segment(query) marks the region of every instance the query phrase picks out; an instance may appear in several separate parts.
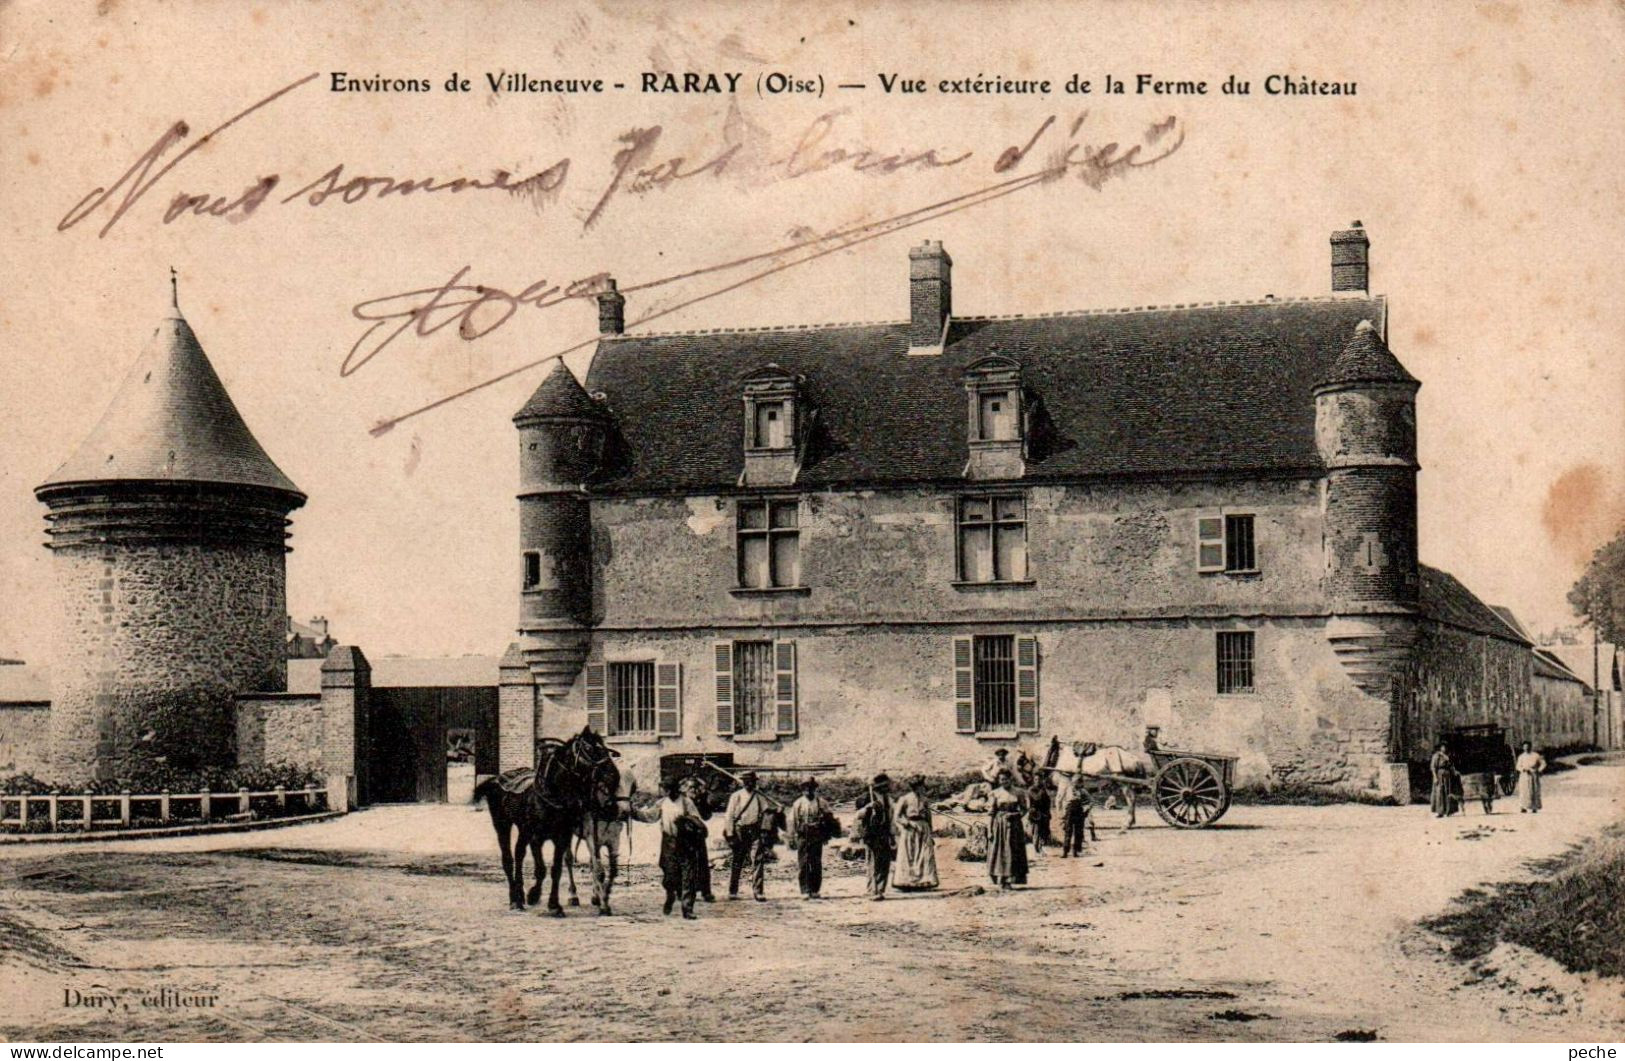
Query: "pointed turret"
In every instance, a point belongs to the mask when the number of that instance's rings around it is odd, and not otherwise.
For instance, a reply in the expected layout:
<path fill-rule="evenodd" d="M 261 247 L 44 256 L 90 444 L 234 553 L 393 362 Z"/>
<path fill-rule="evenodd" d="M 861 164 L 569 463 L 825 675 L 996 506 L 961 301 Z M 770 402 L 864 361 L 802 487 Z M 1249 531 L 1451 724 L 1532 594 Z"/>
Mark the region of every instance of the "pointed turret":
<path fill-rule="evenodd" d="M 232 401 L 191 328 L 176 304 L 169 315 L 159 322 L 100 422 L 70 458 L 37 489 L 37 493 L 68 484 L 123 481 L 203 482 L 265 488 L 290 494 L 302 501 L 304 496 L 260 446 Z"/>
<path fill-rule="evenodd" d="M 611 421 L 607 410 L 587 393 L 563 361 L 557 362 L 514 419 L 520 438 L 521 613 L 519 627 L 524 653 L 544 697 L 564 698 L 575 681 L 587 654 L 591 603 L 592 571 L 590 514 L 584 488 L 601 460 Z"/>
<path fill-rule="evenodd" d="M 172 276 L 171 311 L 156 327 L 103 417 L 76 451 L 35 492 L 48 509 L 48 535 L 61 598 L 51 724 L 52 772 L 62 783 L 128 775 L 146 766 L 227 766 L 235 760 L 235 695 L 284 689 L 285 567 L 288 513 L 306 500 L 251 434 L 178 307 Z"/>
<path fill-rule="evenodd" d="M 1391 352 L 1370 320 L 1362 320 L 1356 327 L 1354 334 L 1333 364 L 1321 386 L 1367 382 L 1416 384 L 1416 380 Z"/>

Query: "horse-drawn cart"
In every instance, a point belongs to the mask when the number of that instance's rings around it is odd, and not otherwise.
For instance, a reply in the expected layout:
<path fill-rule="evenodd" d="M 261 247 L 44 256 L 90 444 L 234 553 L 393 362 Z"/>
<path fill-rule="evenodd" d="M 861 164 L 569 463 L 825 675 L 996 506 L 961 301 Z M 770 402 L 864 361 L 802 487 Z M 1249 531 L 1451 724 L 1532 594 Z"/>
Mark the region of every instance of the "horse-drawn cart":
<path fill-rule="evenodd" d="M 1147 776 L 1112 772 L 1098 773 L 1085 771 L 1082 776 L 1089 781 L 1107 782 L 1128 788 L 1141 789 L 1149 792 L 1159 816 L 1172 827 L 1187 829 L 1208 827 L 1223 816 L 1230 807 L 1236 757 L 1204 752 L 1179 751 L 1163 749 L 1148 753 L 1156 768 Z"/>

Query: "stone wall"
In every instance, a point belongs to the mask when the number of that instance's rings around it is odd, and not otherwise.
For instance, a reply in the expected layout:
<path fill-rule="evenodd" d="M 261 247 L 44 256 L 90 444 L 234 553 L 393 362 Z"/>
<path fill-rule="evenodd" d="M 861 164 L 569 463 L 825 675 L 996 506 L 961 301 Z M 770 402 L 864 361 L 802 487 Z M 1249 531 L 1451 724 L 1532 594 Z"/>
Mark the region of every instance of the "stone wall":
<path fill-rule="evenodd" d="M 594 617 L 603 628 L 684 627 L 745 621 L 788 622 L 958 620 L 998 616 L 1097 618 L 1246 614 L 1325 614 L 1320 585 L 1322 567 L 1320 497 L 1315 481 L 1244 481 L 1232 483 L 1118 484 L 1095 487 L 1027 487 L 1030 586 L 986 588 L 956 586 L 954 494 L 906 491 L 803 494 L 801 509 L 801 569 L 806 595 L 737 596 L 734 505 L 724 497 L 605 499 L 593 502 Z M 1198 574 L 1196 567 L 1196 518 L 1218 514 L 1221 509 L 1255 513 L 1259 575 Z"/>
<path fill-rule="evenodd" d="M 994 632 L 1035 634 L 1040 644 L 1040 732 L 1021 739 L 1037 752 L 1055 735 L 1138 747 L 1146 724 L 1160 724 L 1166 744 L 1237 756 L 1239 778 L 1372 787 L 1386 756 L 1390 707 L 1354 686 L 1326 641 L 1320 490 L 1313 480 L 1026 487 L 1030 582 L 1022 585 L 956 586 L 954 495 L 912 491 L 859 491 L 802 495 L 800 557 L 803 591 L 737 594 L 734 505 L 723 497 L 606 499 L 593 502 L 595 660 L 641 660 L 682 663 L 683 735 L 624 746 L 623 753 L 642 770 L 672 751 L 733 750 L 742 761 L 782 764 L 844 762 L 853 773 L 879 769 L 951 772 L 979 765 L 998 741 L 955 732 L 952 654 L 953 636 Z M 714 641 L 737 638 L 794 639 L 798 644 L 799 726 L 796 736 L 763 742 L 718 736 L 715 717 Z M 1199 574 L 1195 520 L 1223 512 L 1254 513 L 1258 574 Z M 1256 693 L 1217 694 L 1215 634 L 1242 629 L 1256 632 Z M 542 735 L 562 736 L 584 724 L 584 686 L 579 678 L 567 696 L 542 705 Z"/>
<path fill-rule="evenodd" d="M 1449 727 L 1482 723 L 1503 724 L 1513 745 L 1527 738 L 1538 743 L 1533 710 L 1533 653 L 1526 645 L 1427 620 L 1420 624 L 1416 669 L 1409 690 L 1402 696 L 1405 712 L 1403 742 L 1407 759 L 1423 762 L 1441 733 Z"/>
<path fill-rule="evenodd" d="M 236 705 L 237 763 L 247 766 L 289 764 L 314 770 L 323 769 L 323 713 L 320 696 L 306 694 L 250 694 L 237 697 Z"/>
<path fill-rule="evenodd" d="M 280 545 L 244 544 L 119 544 L 56 550 L 53 561 L 58 580 L 57 648 L 52 723 L 53 774 L 61 778 L 118 773 L 126 756 L 139 747 L 172 749 L 204 762 L 232 762 L 236 727 L 233 699 L 241 691 L 282 689 L 286 680 L 282 644 L 286 613 L 283 550 Z"/>
<path fill-rule="evenodd" d="M 48 742 L 50 707 L 49 703 L 0 703 L 0 776 L 25 773 L 44 776 L 48 773 Z"/>
<path fill-rule="evenodd" d="M 746 627 L 708 631 L 702 636 L 667 633 L 601 635 L 595 639 L 592 660 L 646 660 L 682 664 L 682 735 L 620 745 L 621 752 L 647 782 L 660 755 L 672 752 L 733 751 L 741 761 L 780 765 L 841 762 L 851 774 L 876 770 L 954 772 L 978 767 L 996 746 L 1020 745 L 1040 754 L 1052 735 L 1138 747 L 1147 724 L 1160 725 L 1166 745 L 1235 756 L 1240 781 L 1292 781 L 1368 788 L 1375 785 L 1385 754 L 1389 707 L 1352 686 L 1325 640 L 1322 620 L 1263 619 L 888 627 L 850 626 L 801 629 Z M 953 637 L 990 632 L 1035 634 L 1039 643 L 1039 731 L 1011 741 L 955 732 Z M 713 642 L 717 638 L 792 638 L 797 644 L 797 735 L 764 741 L 717 735 Z M 1255 693 L 1221 695 L 1216 692 L 1216 632 L 1253 629 L 1256 638 Z M 543 713 L 543 735 L 565 737 L 585 723 L 584 692 L 580 681 L 564 701 L 549 701 Z"/>

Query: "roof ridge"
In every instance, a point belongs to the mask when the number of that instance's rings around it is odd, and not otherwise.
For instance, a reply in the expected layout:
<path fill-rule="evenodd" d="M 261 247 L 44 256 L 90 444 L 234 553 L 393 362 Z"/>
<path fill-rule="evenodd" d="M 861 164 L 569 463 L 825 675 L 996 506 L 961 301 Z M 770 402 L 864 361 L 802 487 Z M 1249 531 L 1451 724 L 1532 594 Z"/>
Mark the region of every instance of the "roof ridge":
<path fill-rule="evenodd" d="M 967 322 L 1052 319 L 1235 307 L 1290 304 L 1351 302 L 1361 300 L 1345 294 L 1296 296 L 1267 296 L 1254 299 L 1196 301 L 1184 303 L 1149 304 L 1139 306 L 1097 307 L 1032 313 L 951 315 L 950 321 Z M 641 331 L 601 336 L 601 341 L 715 335 L 752 334 L 792 331 L 819 331 L 846 328 L 889 326 L 903 328 L 908 326 L 908 320 L 872 320 L 689 329 L 666 331 Z M 1363 301 L 1386 302 L 1386 294 L 1365 295 Z"/>

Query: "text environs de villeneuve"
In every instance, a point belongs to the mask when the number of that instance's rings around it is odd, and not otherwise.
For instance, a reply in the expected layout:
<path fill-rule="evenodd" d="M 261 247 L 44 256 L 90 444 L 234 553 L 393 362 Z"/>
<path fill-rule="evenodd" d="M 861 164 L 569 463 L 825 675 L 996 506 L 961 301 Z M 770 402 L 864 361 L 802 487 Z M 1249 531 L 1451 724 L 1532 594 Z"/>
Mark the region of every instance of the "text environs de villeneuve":
<path fill-rule="evenodd" d="M 1271 73 L 1259 78 L 1244 78 L 1232 73 L 1221 78 L 1174 78 L 1146 72 L 1120 76 L 1109 72 L 1096 79 L 1075 73 L 1064 79 L 1018 78 L 982 74 L 945 77 L 885 72 L 871 79 L 840 82 L 842 88 L 876 87 L 885 95 L 1018 95 L 1251 96 L 1257 87 L 1261 95 L 1285 97 L 1356 96 L 1357 80 L 1335 80 L 1299 73 Z M 608 81 L 601 77 L 563 77 L 539 76 L 521 71 L 501 70 L 480 75 L 486 90 L 493 94 L 596 94 L 624 90 L 655 94 L 734 95 L 745 86 L 758 83 L 739 71 L 642 72 L 631 81 Z M 387 93 L 473 92 L 476 80 L 454 72 L 443 81 L 426 77 L 402 77 L 383 74 L 358 75 L 335 70 L 328 75 L 330 92 Z M 778 84 L 811 85 L 812 81 L 785 75 Z"/>

